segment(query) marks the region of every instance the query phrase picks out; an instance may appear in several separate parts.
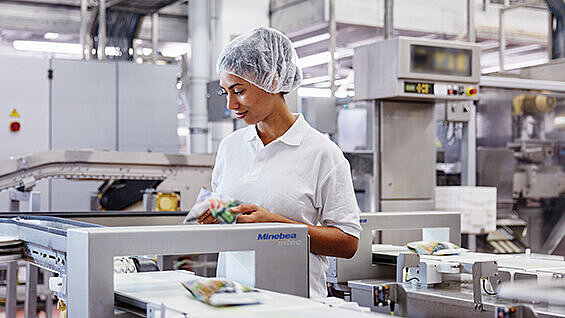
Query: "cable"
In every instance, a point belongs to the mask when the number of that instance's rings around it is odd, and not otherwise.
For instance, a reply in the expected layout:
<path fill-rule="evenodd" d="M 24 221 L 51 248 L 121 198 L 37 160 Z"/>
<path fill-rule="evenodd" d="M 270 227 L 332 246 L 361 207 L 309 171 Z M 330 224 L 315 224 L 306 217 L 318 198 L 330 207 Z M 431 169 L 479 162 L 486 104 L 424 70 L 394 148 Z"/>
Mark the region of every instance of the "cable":
<path fill-rule="evenodd" d="M 409 282 L 415 280 L 419 282 L 420 282 L 419 278 L 417 277 L 412 277 L 412 278 L 405 280 L 405 282 Z"/>
<path fill-rule="evenodd" d="M 486 294 L 493 296 L 496 295 L 496 292 L 492 293 L 494 292 L 489 292 L 486 288 L 486 278 L 482 278 L 482 284 L 483 290 L 484 290 Z"/>

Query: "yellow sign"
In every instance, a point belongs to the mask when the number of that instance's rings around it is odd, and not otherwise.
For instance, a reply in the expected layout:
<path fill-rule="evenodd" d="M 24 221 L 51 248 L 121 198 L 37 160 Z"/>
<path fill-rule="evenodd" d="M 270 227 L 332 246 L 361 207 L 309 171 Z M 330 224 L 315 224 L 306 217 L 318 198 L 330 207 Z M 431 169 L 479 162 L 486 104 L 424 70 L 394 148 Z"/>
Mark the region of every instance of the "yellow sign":
<path fill-rule="evenodd" d="M 14 108 L 10 116 L 12 118 L 19 118 L 20 116 L 15 108 Z"/>

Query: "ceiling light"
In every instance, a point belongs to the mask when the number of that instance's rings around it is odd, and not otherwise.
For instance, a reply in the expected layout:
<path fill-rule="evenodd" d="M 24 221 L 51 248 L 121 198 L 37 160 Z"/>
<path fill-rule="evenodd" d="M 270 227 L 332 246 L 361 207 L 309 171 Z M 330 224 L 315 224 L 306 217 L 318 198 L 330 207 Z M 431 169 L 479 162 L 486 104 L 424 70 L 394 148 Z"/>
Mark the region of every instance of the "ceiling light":
<path fill-rule="evenodd" d="M 148 56 L 152 54 L 152 49 L 150 48 L 143 48 L 142 51 L 144 56 Z"/>
<path fill-rule="evenodd" d="M 184 55 L 188 53 L 190 48 L 188 43 L 182 42 L 178 42 L 174 43 L 167 43 L 160 49 L 162 56 L 167 57 L 176 57 L 182 55 Z"/>
<path fill-rule="evenodd" d="M 327 97 L 327 98 L 331 97 L 331 93 L 330 89 L 323 89 L 311 88 L 300 87 L 297 91 L 298 96 L 303 97 Z"/>
<path fill-rule="evenodd" d="M 306 68 L 318 65 L 327 64 L 330 60 L 330 53 L 326 51 L 327 52 L 323 52 L 303 57 L 298 59 L 298 66 L 302 68 Z M 353 56 L 355 50 L 347 48 L 337 49 L 334 55 L 334 59 L 339 59 L 348 57 Z"/>
<path fill-rule="evenodd" d="M 50 32 L 46 32 L 48 33 L 45 33 L 43 37 L 46 39 L 51 40 L 57 39 L 59 37 L 59 33 Z"/>
<path fill-rule="evenodd" d="M 118 47 L 106 46 L 108 47 L 105 47 L 104 51 L 107 56 L 121 56 L 122 54 L 121 49 Z"/>
<path fill-rule="evenodd" d="M 76 43 L 49 42 L 37 41 L 27 41 L 17 40 L 13 42 L 13 46 L 16 50 L 29 51 L 44 52 L 55 53 L 78 54 L 80 55 L 82 51 L 81 45 Z"/>
<path fill-rule="evenodd" d="M 323 76 L 313 77 L 304 79 L 302 80 L 301 85 L 307 85 L 322 82 L 327 81 L 329 80 L 329 76 L 325 75 Z"/>
<path fill-rule="evenodd" d="M 188 127 L 187 127 L 182 126 L 177 128 L 177 136 L 188 136 L 189 132 L 189 131 Z"/>
<path fill-rule="evenodd" d="M 323 34 L 317 35 L 312 37 L 301 40 L 300 40 L 293 42 L 293 47 L 296 48 L 308 45 L 326 40 L 330 38 L 330 34 L 329 33 L 325 33 Z"/>

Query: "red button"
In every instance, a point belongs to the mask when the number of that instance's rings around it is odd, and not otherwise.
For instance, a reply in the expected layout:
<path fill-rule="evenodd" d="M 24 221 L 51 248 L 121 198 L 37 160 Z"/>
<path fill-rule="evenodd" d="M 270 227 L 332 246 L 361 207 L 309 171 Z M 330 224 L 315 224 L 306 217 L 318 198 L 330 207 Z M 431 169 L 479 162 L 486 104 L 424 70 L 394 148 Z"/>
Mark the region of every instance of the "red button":
<path fill-rule="evenodd" d="M 21 126 L 22 125 L 18 122 L 11 122 L 10 124 L 10 128 L 11 132 L 18 132 L 20 130 Z"/>

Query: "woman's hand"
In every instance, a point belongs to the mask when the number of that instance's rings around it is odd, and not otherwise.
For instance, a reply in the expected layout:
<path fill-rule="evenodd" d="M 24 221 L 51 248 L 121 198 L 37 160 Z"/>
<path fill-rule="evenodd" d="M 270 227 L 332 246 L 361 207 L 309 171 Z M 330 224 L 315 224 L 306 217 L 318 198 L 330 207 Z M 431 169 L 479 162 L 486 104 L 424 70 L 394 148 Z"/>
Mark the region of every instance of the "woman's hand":
<path fill-rule="evenodd" d="M 244 204 L 238 206 L 231 209 L 231 211 L 237 213 L 241 213 L 237 219 L 237 223 L 254 223 L 277 222 L 284 222 L 281 216 L 271 212 L 263 208 L 256 205 Z"/>
<path fill-rule="evenodd" d="M 219 221 L 214 217 L 210 211 L 211 210 L 207 210 L 203 215 L 198 218 L 198 223 L 203 224 L 219 224 Z"/>

